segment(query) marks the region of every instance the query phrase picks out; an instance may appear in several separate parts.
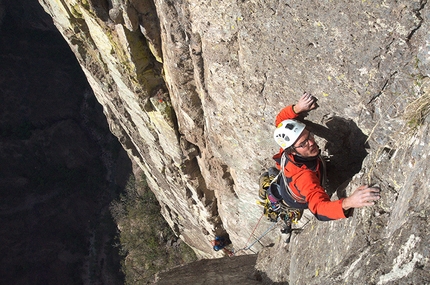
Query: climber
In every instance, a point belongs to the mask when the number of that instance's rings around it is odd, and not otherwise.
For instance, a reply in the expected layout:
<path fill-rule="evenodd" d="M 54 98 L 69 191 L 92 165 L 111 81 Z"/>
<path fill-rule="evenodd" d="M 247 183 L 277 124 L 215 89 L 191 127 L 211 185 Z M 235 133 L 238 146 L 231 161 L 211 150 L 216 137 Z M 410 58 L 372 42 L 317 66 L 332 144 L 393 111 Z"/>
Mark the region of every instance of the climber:
<path fill-rule="evenodd" d="M 276 118 L 276 129 L 274 133 L 274 139 L 281 149 L 273 158 L 276 162 L 277 169 L 282 170 L 276 183 L 266 183 L 269 179 L 269 173 L 260 180 L 260 188 L 259 195 L 261 199 L 266 199 L 267 195 L 264 190 L 268 189 L 270 184 L 270 192 L 282 200 L 282 204 L 290 208 L 297 209 L 304 209 L 308 208 L 315 216 L 318 220 L 327 221 L 345 218 L 351 215 L 351 209 L 374 205 L 375 201 L 380 199 L 380 189 L 363 185 L 357 188 L 349 197 L 331 201 L 329 196 L 325 191 L 323 187 L 323 172 L 324 162 L 320 156 L 320 150 L 314 138 L 314 135 L 307 129 L 305 124 L 295 119 L 302 113 L 310 111 L 317 107 L 317 99 L 309 93 L 306 93 L 299 99 L 297 104 L 288 106 L 281 110 Z"/>
<path fill-rule="evenodd" d="M 223 249 L 225 253 L 226 253 L 230 256 L 234 255 L 233 254 L 233 252 L 225 248 L 232 243 L 231 242 L 228 238 L 225 238 L 220 236 L 216 236 L 214 240 L 211 241 L 212 246 L 215 251 L 219 251 L 219 250 Z"/>
<path fill-rule="evenodd" d="M 224 248 L 227 244 L 226 239 L 224 237 L 216 236 L 214 240 L 212 240 L 211 244 L 213 245 L 213 249 L 216 251 L 220 251 L 219 250 Z"/>

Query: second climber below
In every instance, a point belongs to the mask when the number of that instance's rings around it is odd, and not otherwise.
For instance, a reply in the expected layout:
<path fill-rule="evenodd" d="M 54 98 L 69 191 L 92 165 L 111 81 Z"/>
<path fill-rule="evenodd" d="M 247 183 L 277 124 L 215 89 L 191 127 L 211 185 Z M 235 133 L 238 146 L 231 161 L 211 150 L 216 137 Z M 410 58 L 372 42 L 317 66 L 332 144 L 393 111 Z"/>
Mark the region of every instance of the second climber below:
<path fill-rule="evenodd" d="M 310 94 L 306 93 L 298 100 L 297 104 L 288 106 L 281 110 L 277 116 L 275 122 L 277 127 L 274 133 L 274 138 L 276 142 L 281 148 L 277 154 L 273 157 L 276 162 L 277 168 L 282 171 L 278 178 L 279 185 L 277 188 L 278 194 L 283 201 L 289 208 L 302 209 L 308 208 L 315 216 L 318 220 L 325 221 L 340 219 L 350 216 L 350 209 L 374 205 L 374 202 L 380 198 L 380 191 L 378 188 L 365 185 L 360 186 L 348 197 L 332 201 L 322 185 L 323 175 L 323 162 L 320 156 L 320 150 L 315 140 L 313 135 L 306 127 L 306 125 L 296 119 L 300 113 L 307 112 L 317 107 L 316 98 Z M 260 192 L 260 196 L 265 195 Z M 271 188 L 272 192 L 276 189 Z"/>

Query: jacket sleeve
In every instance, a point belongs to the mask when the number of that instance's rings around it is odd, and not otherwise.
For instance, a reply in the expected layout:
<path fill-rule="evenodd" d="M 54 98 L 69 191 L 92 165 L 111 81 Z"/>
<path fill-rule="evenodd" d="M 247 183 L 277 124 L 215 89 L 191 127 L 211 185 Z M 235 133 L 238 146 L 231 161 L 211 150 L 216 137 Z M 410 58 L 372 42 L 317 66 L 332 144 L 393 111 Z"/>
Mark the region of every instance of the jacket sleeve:
<path fill-rule="evenodd" d="M 275 126 L 277 126 L 283 121 L 289 119 L 294 119 L 298 117 L 299 115 L 294 112 L 293 109 L 293 105 L 289 105 L 281 110 L 278 114 L 275 121 Z"/>
<path fill-rule="evenodd" d="M 296 188 L 301 189 L 300 194 L 306 197 L 306 201 L 308 205 L 309 210 L 314 214 L 317 219 L 323 221 L 327 221 L 339 219 L 346 218 L 344 211 L 342 207 L 342 201 L 343 199 L 332 201 L 321 185 L 320 185 L 318 177 L 310 171 L 305 171 L 296 181 Z"/>

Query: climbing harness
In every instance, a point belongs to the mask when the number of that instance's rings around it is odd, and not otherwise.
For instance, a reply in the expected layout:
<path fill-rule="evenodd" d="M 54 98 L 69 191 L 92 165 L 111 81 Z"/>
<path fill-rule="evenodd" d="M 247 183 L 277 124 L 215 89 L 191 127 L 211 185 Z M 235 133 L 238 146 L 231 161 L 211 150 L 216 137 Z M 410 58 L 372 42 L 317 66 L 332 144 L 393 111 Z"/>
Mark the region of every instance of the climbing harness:
<path fill-rule="evenodd" d="M 263 215 L 267 217 L 271 222 L 276 222 L 280 219 L 286 222 L 290 221 L 295 224 L 297 224 L 301 217 L 303 213 L 303 209 L 299 209 L 291 208 L 285 204 L 283 202 L 281 199 L 275 197 L 272 193 L 268 193 L 266 200 L 264 202 L 258 201 L 256 202 L 264 208 Z"/>
<path fill-rule="evenodd" d="M 277 187 L 279 187 L 278 182 L 280 175 L 285 181 L 285 176 L 282 171 L 277 171 L 276 175 L 269 175 L 265 180 L 271 179 L 270 183 L 267 183 L 267 181 L 263 180 L 264 184 L 260 185 L 260 189 L 261 188 L 258 192 L 265 191 L 265 199 L 263 200 L 260 198 L 256 203 L 264 207 L 263 213 L 271 222 L 275 222 L 279 219 L 283 220 L 287 224 L 293 223 L 297 224 L 301 217 L 304 210 L 300 209 L 293 208 L 286 204 L 280 195 Z M 285 158 L 281 162 L 281 170 L 285 164 Z M 273 170 L 269 169 L 269 172 L 273 172 Z M 288 189 L 288 184 L 284 183 L 286 186 Z"/>

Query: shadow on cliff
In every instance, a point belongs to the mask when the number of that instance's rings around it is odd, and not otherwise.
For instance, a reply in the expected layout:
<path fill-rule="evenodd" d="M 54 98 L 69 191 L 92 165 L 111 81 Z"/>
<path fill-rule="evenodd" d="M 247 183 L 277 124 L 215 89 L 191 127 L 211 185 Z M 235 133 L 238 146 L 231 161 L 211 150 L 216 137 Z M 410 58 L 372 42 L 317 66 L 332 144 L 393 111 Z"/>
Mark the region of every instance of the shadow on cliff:
<path fill-rule="evenodd" d="M 255 271 L 253 276 L 257 282 L 262 285 L 289 285 L 289 283 L 285 281 L 286 282 L 274 282 L 269 278 L 265 272 L 257 271 Z"/>
<path fill-rule="evenodd" d="M 354 175 L 360 171 L 364 159 L 369 153 L 365 150 L 369 147 L 366 141 L 367 137 L 352 120 L 341 118 L 343 117 L 334 116 L 325 120 L 325 126 L 304 120 L 309 130 L 319 137 L 323 138 L 328 141 L 325 146 L 319 146 L 322 150 L 328 153 L 327 162 L 327 174 L 328 182 L 327 191 L 330 196 L 338 189 L 337 193 L 338 197 L 345 197 L 344 189 Z"/>
<path fill-rule="evenodd" d="M 0 250 L 5 261 L 0 265 L 0 284 L 83 284 L 87 282 L 102 283 L 108 280 L 113 284 L 124 284 L 124 277 L 121 268 L 121 258 L 118 247 L 111 246 L 116 243 L 117 227 L 109 213 L 109 206 L 125 186 L 132 169 L 131 161 L 115 137 L 111 134 L 101 105 L 97 102 L 79 65 L 69 47 L 53 24 L 51 19 L 37 1 L 9 0 L 0 2 L 0 90 L 1 111 L 0 120 L 0 144 L 2 148 L 0 163 Z"/>

